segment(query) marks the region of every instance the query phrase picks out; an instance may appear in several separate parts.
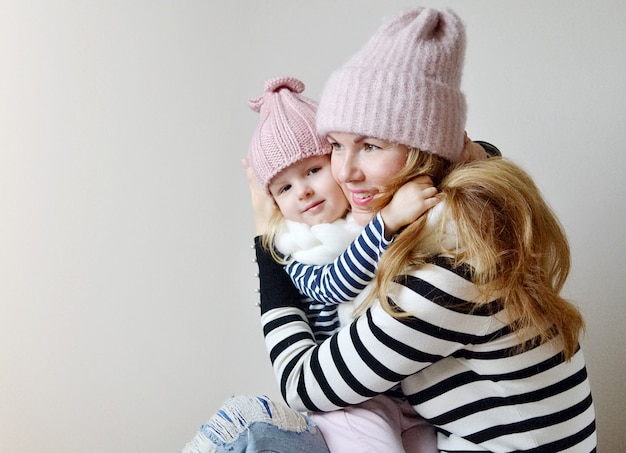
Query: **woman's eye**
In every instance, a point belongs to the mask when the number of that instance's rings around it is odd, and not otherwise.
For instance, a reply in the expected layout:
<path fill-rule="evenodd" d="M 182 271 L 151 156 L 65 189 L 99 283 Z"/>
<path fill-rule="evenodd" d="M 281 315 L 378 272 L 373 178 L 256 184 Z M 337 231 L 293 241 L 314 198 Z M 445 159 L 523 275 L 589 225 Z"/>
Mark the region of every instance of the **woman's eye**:
<path fill-rule="evenodd" d="M 365 143 L 364 145 L 364 149 L 367 151 L 373 151 L 381 149 L 381 148 L 375 145 L 369 143 Z"/>
<path fill-rule="evenodd" d="M 330 144 L 332 151 L 336 151 L 342 149 L 342 145 L 336 142 L 330 142 Z"/>

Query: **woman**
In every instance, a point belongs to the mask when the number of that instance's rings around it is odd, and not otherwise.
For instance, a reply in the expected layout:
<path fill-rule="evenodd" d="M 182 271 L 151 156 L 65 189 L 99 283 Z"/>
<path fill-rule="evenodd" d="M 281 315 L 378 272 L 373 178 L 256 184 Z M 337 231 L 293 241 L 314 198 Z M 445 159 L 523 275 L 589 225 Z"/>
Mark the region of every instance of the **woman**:
<path fill-rule="evenodd" d="M 559 295 L 569 271 L 569 249 L 563 230 L 530 177 L 515 164 L 499 158 L 463 163 L 465 101 L 459 88 L 464 46 L 464 28 L 452 12 L 415 8 L 389 21 L 326 83 L 318 110 L 318 132 L 332 144 L 331 170 L 350 201 L 353 214 L 363 221 L 385 203 L 401 183 L 418 175 L 429 174 L 440 191 L 441 202 L 426 215 L 399 234 L 382 257 L 373 295 L 357 320 L 317 346 L 302 309 L 298 307 L 299 294 L 279 266 L 257 245 L 261 294 L 262 320 L 266 344 L 285 400 L 296 411 L 308 411 L 327 441 L 342 435 L 332 430 L 334 411 L 371 400 L 400 384 L 403 402 L 435 427 L 439 451 L 555 451 L 590 452 L 596 449 L 595 417 L 585 362 L 577 340 L 585 324 L 578 310 Z M 310 427 L 299 430 L 310 434 L 315 429 Z"/>
<path fill-rule="evenodd" d="M 459 88 L 464 45 L 462 25 L 454 13 L 417 8 L 402 14 L 385 24 L 358 53 L 328 79 L 318 107 L 318 133 L 327 136 L 333 148 L 332 171 L 351 203 L 353 214 L 365 218 L 378 208 L 372 204 L 389 195 L 400 183 L 419 174 L 430 174 L 444 199 L 429 213 L 426 225 L 418 222 L 400 234 L 382 257 L 377 278 L 377 298 L 354 324 L 317 348 L 300 338 L 307 329 L 295 320 L 283 325 L 287 313 L 296 314 L 278 297 L 262 297 L 263 321 L 268 346 L 286 401 L 296 410 L 327 411 L 359 403 L 400 383 L 408 402 L 437 429 L 439 450 L 504 451 L 533 449 L 591 451 L 595 448 L 595 418 L 584 360 L 577 341 L 584 324 L 578 310 L 558 295 L 569 271 L 569 250 L 562 229 L 529 177 L 516 166 L 500 159 L 478 161 L 449 172 L 446 166 L 460 162 L 463 145 L 464 101 Z M 269 273 L 260 263 L 262 292 Z M 324 434 L 324 426 L 314 417 Z"/>

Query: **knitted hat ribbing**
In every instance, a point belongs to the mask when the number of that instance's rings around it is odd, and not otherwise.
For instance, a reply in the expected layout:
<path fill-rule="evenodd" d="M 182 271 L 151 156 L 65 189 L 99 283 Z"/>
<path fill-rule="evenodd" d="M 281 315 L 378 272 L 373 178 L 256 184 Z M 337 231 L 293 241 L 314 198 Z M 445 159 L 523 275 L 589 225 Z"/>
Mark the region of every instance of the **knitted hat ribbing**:
<path fill-rule="evenodd" d="M 323 90 L 318 109 L 317 122 L 318 133 L 324 137 L 331 132 L 347 132 L 376 138 L 413 147 L 443 156 L 454 162 L 459 160 L 463 149 L 466 112 L 466 102 L 460 86 L 465 47 L 465 29 L 460 19 L 454 12 L 420 7 L 408 10 L 388 21 L 339 69 L 332 73 Z"/>
<path fill-rule="evenodd" d="M 260 119 L 250 144 L 248 157 L 250 166 L 258 182 L 265 191 L 270 182 L 277 174 L 294 163 L 308 157 L 327 154 L 331 151 L 329 143 L 317 134 L 315 125 L 316 103 L 307 97 L 300 95 L 304 89 L 304 85 L 300 80 L 290 77 L 280 77 L 265 81 L 265 95 L 249 100 L 249 106 L 255 111 L 260 113 Z"/>

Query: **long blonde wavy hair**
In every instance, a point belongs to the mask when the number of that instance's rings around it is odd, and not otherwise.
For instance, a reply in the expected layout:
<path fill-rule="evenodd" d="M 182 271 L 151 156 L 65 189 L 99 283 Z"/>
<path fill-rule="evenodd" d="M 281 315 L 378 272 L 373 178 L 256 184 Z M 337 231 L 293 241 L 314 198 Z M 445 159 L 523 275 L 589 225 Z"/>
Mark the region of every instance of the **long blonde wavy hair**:
<path fill-rule="evenodd" d="M 515 163 L 499 157 L 480 160 L 454 167 L 438 156 L 413 150 L 409 155 L 409 161 L 404 172 L 392 181 L 391 194 L 404 182 L 419 174 L 429 174 L 440 191 L 439 196 L 444 202 L 442 215 L 437 228 L 425 228 L 428 213 L 402 231 L 381 258 L 373 292 L 360 311 L 378 300 L 386 311 L 395 316 L 411 316 L 391 306 L 386 296 L 393 281 L 410 267 L 422 266 L 430 256 L 421 251 L 427 235 L 443 235 L 444 225 L 451 221 L 456 225 L 457 240 L 460 247 L 454 250 L 439 250 L 439 254 L 451 255 L 455 266 L 469 265 L 472 280 L 481 291 L 482 299 L 470 302 L 479 305 L 486 302 L 496 293 L 508 311 L 510 323 L 518 333 L 527 329 L 538 332 L 538 341 L 543 342 L 560 335 L 562 339 L 564 355 L 569 359 L 577 349 L 579 336 L 584 329 L 584 321 L 578 309 L 560 295 L 570 269 L 570 248 L 562 226 L 530 176 Z M 442 236 L 434 238 L 436 243 L 443 244 Z M 381 200 L 381 206 L 392 196 L 388 195 L 387 200 Z"/>

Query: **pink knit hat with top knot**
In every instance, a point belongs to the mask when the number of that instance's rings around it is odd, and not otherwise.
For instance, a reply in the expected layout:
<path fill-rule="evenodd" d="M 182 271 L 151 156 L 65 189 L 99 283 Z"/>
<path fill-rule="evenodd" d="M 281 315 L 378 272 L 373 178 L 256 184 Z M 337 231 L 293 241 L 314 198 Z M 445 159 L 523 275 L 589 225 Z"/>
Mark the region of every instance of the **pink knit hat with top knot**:
<path fill-rule="evenodd" d="M 325 139 L 318 136 L 315 125 L 317 105 L 313 100 L 301 95 L 305 86 L 300 80 L 290 77 L 280 77 L 265 81 L 265 94 L 261 97 L 249 100 L 249 105 L 253 110 L 260 113 L 260 119 L 250 144 L 248 157 L 251 168 L 258 182 L 266 192 L 270 181 L 279 173 L 291 165 L 303 159 L 313 156 L 329 154 L 331 150 L 330 145 Z"/>
<path fill-rule="evenodd" d="M 465 28 L 459 17 L 450 10 L 438 10 L 420 7 L 408 10 L 386 22 L 341 68 L 332 73 L 323 90 L 318 109 L 317 122 L 318 133 L 324 137 L 331 132 L 352 133 L 405 145 L 440 155 L 454 162 L 460 159 L 464 144 L 464 133 L 466 114 L 466 102 L 460 86 L 465 47 Z"/>

